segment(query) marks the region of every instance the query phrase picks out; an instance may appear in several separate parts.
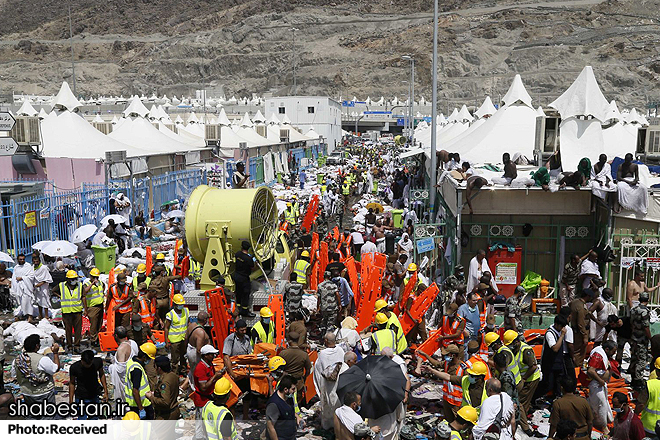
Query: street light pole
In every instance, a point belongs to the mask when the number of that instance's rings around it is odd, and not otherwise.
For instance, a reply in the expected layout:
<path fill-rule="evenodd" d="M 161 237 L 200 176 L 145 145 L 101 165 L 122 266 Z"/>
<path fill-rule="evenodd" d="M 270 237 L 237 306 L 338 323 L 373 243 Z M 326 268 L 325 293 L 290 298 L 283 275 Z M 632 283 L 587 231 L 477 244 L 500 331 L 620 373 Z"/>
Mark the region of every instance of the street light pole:
<path fill-rule="evenodd" d="M 409 136 L 411 140 L 411 146 L 414 147 L 414 107 L 415 91 L 414 87 L 415 69 L 415 58 L 410 55 L 404 55 L 401 59 L 407 60 L 411 62 L 410 92 L 409 97 L 409 107 L 410 129 Z"/>
<path fill-rule="evenodd" d="M 436 174 L 437 174 L 436 165 L 437 136 L 436 132 L 437 114 L 437 56 L 438 34 L 438 0 L 434 0 L 433 45 L 432 72 L 432 112 L 431 135 L 431 143 L 430 160 L 431 164 L 429 189 L 430 201 L 430 219 L 432 223 L 435 218 L 435 206 L 436 192 L 435 187 L 437 179 Z"/>
<path fill-rule="evenodd" d="M 293 65 L 293 84 L 292 95 L 294 95 L 295 97 L 297 85 L 296 76 L 296 58 L 295 37 L 295 32 L 299 29 L 295 28 L 291 28 L 292 34 L 292 41 L 293 61 L 292 59 Z"/>
<path fill-rule="evenodd" d="M 68 16 L 70 36 L 71 64 L 72 62 L 72 77 L 73 93 L 75 97 L 77 93 L 76 88 L 75 66 L 74 55 L 73 39 L 72 30 L 72 24 L 71 11 L 70 4 L 68 4 Z"/>

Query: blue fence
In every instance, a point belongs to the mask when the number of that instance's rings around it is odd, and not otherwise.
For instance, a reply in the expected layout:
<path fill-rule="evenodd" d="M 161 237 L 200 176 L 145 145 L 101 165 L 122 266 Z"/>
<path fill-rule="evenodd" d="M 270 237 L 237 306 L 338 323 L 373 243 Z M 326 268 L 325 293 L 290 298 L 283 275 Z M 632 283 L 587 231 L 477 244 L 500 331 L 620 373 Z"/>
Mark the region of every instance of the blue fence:
<path fill-rule="evenodd" d="M 127 195 L 133 204 L 134 215 L 142 211 L 146 217 L 150 212 L 149 205 L 154 207 L 154 218 L 160 219 L 160 208 L 163 203 L 177 199 L 181 207 L 194 188 L 206 181 L 206 176 L 204 170 L 183 170 L 149 178 L 133 180 L 132 188 L 129 181 L 113 181 L 106 185 L 97 183 L 83 184 L 80 190 L 60 191 L 48 184 L 42 193 L 34 196 L 19 198 L 0 202 L 0 250 L 5 251 L 14 256 L 20 253 L 29 253 L 35 243 L 45 240 L 68 240 L 73 231 L 82 225 L 89 224 L 99 225 L 101 219 L 110 213 L 109 201 L 114 194 L 121 192 Z M 21 181 L 11 181 L 18 185 Z M 154 204 L 150 205 L 150 195 Z"/>

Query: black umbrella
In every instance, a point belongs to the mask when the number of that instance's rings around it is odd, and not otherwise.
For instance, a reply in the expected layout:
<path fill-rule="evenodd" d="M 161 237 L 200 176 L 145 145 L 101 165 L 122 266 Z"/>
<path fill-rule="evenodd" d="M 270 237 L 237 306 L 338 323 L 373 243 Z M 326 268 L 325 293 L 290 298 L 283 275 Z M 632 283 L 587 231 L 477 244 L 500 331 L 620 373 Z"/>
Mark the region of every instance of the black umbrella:
<path fill-rule="evenodd" d="M 400 365 L 383 355 L 370 355 L 365 358 L 339 376 L 336 392 L 340 402 L 343 402 L 344 395 L 351 390 L 361 395 L 362 399 L 360 415 L 365 418 L 375 419 L 393 412 L 404 399 L 407 380 L 401 369 Z"/>

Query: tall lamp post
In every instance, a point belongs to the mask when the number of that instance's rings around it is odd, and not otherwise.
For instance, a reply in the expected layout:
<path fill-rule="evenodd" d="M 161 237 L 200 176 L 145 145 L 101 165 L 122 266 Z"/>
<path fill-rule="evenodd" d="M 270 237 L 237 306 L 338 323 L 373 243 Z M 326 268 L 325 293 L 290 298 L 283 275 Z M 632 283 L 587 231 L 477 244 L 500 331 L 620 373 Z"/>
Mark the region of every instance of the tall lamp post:
<path fill-rule="evenodd" d="M 411 65 L 410 91 L 409 105 L 410 111 L 409 110 L 410 120 L 410 132 L 411 146 L 414 147 L 414 105 L 415 93 L 414 89 L 415 67 L 415 58 L 410 55 L 403 55 L 402 58 L 404 60 L 410 61 Z"/>
<path fill-rule="evenodd" d="M 437 172 L 436 167 L 437 157 L 436 159 L 437 139 L 436 129 L 437 117 L 437 65 L 438 27 L 438 0 L 434 0 L 433 44 L 432 71 L 432 112 L 431 135 L 431 144 L 430 159 L 431 163 L 430 182 L 430 205 L 431 221 L 433 222 L 435 218 L 435 204 L 436 194 L 435 187 L 437 179 L 436 174 Z"/>
<path fill-rule="evenodd" d="M 410 82 L 406 80 L 403 80 L 402 83 L 408 85 L 408 99 L 405 108 L 404 117 L 405 115 L 404 122 L 404 127 L 403 134 L 409 138 L 410 138 L 410 132 L 409 134 L 410 124 L 410 115 L 411 117 L 410 108 L 410 99 L 411 93 Z"/>
<path fill-rule="evenodd" d="M 293 86 L 292 95 L 294 95 L 295 97 L 297 85 L 296 76 L 296 57 L 295 36 L 295 32 L 300 30 L 294 27 L 295 28 L 291 28 L 292 34 L 292 44 L 293 58 L 292 62 L 293 66 Z"/>

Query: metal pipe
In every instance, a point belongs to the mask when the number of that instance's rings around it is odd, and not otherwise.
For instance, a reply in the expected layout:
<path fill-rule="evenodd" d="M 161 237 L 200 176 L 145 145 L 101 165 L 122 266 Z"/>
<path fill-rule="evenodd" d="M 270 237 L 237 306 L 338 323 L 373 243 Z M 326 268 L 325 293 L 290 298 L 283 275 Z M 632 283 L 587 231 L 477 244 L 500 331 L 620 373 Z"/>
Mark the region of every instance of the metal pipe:
<path fill-rule="evenodd" d="M 438 0 L 434 0 L 434 15 L 433 38 L 432 80 L 432 120 L 430 162 L 431 169 L 430 174 L 429 192 L 430 198 L 430 209 L 431 219 L 435 219 L 435 207 L 436 191 L 435 187 L 437 179 L 436 174 L 437 174 L 436 165 L 437 161 L 436 157 L 437 141 L 436 127 L 437 119 L 437 57 L 438 35 Z"/>
<path fill-rule="evenodd" d="M 76 86 L 75 65 L 74 58 L 73 37 L 72 32 L 72 28 L 71 9 L 69 3 L 68 8 L 69 29 L 70 31 L 70 47 L 71 53 L 72 73 L 72 77 L 73 93 L 75 97 L 77 95 Z"/>
<path fill-rule="evenodd" d="M 415 131 L 414 120 L 415 116 L 414 111 L 415 89 L 414 85 L 415 79 L 415 60 L 413 57 L 411 60 L 411 90 L 412 88 L 411 96 L 412 94 L 411 107 L 412 118 L 411 127 L 411 135 L 410 133 L 411 141 L 411 147 L 415 147 L 414 138 L 415 140 L 414 129 Z"/>

